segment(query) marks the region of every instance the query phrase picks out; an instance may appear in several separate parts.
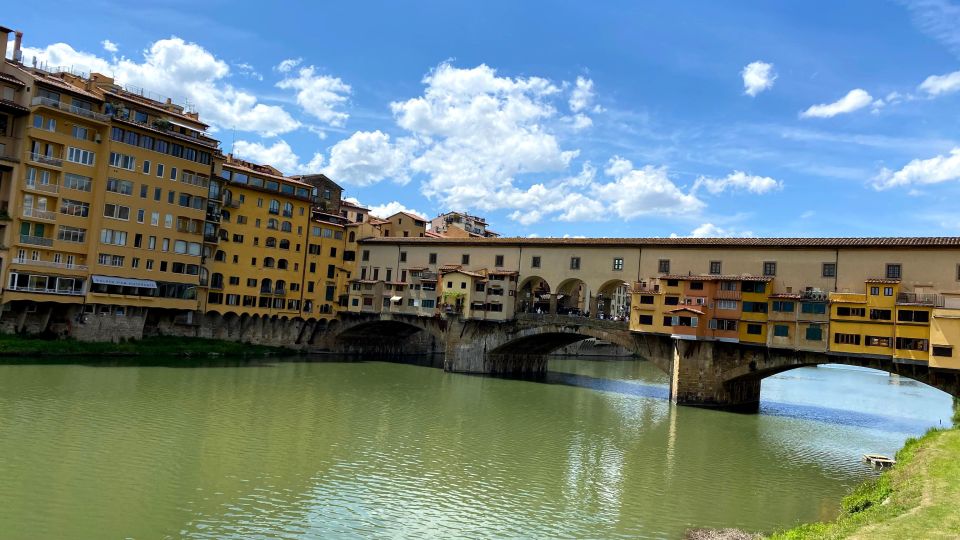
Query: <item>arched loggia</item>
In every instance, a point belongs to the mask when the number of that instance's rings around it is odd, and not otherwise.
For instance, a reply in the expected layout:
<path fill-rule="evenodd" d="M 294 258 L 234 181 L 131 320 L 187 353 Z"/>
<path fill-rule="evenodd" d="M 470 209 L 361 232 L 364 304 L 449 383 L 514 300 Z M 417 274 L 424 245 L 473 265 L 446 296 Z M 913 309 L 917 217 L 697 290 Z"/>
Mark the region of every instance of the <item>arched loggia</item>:
<path fill-rule="evenodd" d="M 530 276 L 520 283 L 517 294 L 518 296 L 516 305 L 518 313 L 551 313 L 551 308 L 553 297 L 549 283 L 539 276 Z"/>

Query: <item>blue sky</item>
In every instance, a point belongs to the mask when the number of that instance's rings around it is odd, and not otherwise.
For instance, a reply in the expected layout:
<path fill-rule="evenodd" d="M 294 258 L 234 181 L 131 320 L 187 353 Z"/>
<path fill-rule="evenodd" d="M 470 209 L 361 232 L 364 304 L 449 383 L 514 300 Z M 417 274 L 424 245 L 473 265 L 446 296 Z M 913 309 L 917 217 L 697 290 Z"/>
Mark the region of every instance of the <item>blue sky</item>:
<path fill-rule="evenodd" d="M 770 3 L 742 2 L 556 2 L 368 2 L 251 5 L 223 2 L 157 2 L 136 9 L 108 2 L 63 3 L 54 15 L 21 2 L 8 7 L 2 24 L 24 31 L 25 59 L 109 73 L 126 83 L 191 103 L 216 132 L 224 147 L 247 159 L 272 163 L 288 173 L 323 171 L 344 186 L 348 195 L 382 213 L 403 208 L 431 217 L 453 208 L 486 216 L 493 229 L 508 236 L 960 235 L 960 4 L 942 0 L 903 1 Z"/>

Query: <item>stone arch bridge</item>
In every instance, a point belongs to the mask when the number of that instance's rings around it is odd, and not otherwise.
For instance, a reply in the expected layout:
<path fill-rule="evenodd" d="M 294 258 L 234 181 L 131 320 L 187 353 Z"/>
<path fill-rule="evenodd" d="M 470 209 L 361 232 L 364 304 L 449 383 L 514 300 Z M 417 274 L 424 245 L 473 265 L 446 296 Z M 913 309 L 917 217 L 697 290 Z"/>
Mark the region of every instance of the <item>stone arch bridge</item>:
<path fill-rule="evenodd" d="M 883 357 L 862 357 L 780 349 L 734 343 L 683 340 L 660 334 L 630 332 L 627 323 L 564 315 L 518 314 L 515 319 L 503 322 L 390 314 L 351 315 L 332 322 L 313 344 L 313 351 L 389 359 L 433 355 L 436 364 L 451 372 L 536 377 L 546 373 L 548 354 L 584 339 L 593 338 L 613 343 L 654 364 L 669 376 L 671 398 L 679 404 L 755 411 L 759 405 L 761 381 L 765 378 L 794 368 L 827 364 L 843 364 L 877 369 L 916 380 L 960 398 L 960 373 L 949 370 L 937 370 L 920 363 L 899 363 Z"/>

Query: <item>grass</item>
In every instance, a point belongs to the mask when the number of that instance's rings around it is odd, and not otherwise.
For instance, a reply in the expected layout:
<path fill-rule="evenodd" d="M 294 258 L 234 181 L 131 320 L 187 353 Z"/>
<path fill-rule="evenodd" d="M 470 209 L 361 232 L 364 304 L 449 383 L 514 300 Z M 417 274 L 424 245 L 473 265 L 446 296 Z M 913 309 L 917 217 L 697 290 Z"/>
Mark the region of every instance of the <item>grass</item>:
<path fill-rule="evenodd" d="M 909 439 L 896 455 L 897 465 L 877 478 L 860 486 L 843 500 L 841 515 L 833 522 L 807 524 L 773 534 L 769 538 L 781 540 L 832 539 L 873 539 L 960 538 L 960 436 L 960 428 L 946 430 L 932 430 L 922 437 Z"/>
<path fill-rule="evenodd" d="M 298 354 L 296 350 L 280 347 L 275 347 L 202 338 L 174 337 L 151 337 L 140 340 L 129 340 L 118 343 L 100 342 L 85 342 L 68 339 L 55 340 L 9 335 L 0 335 L 0 356 L 204 356 L 224 355 L 237 356 L 256 356 Z"/>

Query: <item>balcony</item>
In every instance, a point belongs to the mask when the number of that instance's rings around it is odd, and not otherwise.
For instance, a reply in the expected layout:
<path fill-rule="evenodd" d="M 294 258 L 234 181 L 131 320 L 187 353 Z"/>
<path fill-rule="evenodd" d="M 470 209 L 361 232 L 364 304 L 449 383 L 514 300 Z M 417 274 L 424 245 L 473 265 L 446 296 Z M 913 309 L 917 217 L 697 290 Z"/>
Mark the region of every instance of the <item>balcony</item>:
<path fill-rule="evenodd" d="M 15 163 L 19 163 L 19 159 L 12 146 L 9 146 L 5 144 L 0 144 L 0 160 Z"/>
<path fill-rule="evenodd" d="M 205 234 L 203 237 L 204 242 L 207 243 L 211 243 L 216 244 L 219 240 L 217 235 L 215 234 Z"/>
<path fill-rule="evenodd" d="M 35 245 L 47 247 L 53 247 L 53 239 L 49 238 L 20 234 L 20 243 L 23 244 Z"/>
<path fill-rule="evenodd" d="M 6 290 L 21 292 L 53 294 L 79 296 L 83 296 L 85 293 L 81 290 L 62 288 L 34 287 L 30 286 L 21 286 L 14 285 L 6 287 Z"/>
<path fill-rule="evenodd" d="M 47 156 L 43 154 L 37 153 L 29 153 L 30 160 L 37 163 L 58 167 L 63 167 L 63 159 L 51 156 Z"/>
<path fill-rule="evenodd" d="M 51 211 L 43 210 L 31 207 L 24 207 L 23 210 L 23 217 L 28 218 L 41 220 L 54 221 L 56 218 L 56 213 Z"/>
<path fill-rule="evenodd" d="M 79 107 L 48 98 L 37 96 L 32 99 L 31 105 L 36 106 L 48 107 L 83 117 L 87 119 L 102 122 L 109 122 L 110 116 L 90 110 Z"/>
<path fill-rule="evenodd" d="M 660 283 L 635 282 L 632 289 L 632 292 L 639 293 L 643 293 L 656 294 L 661 292 Z"/>
<path fill-rule="evenodd" d="M 59 185 L 55 184 L 41 184 L 35 183 L 25 182 L 24 189 L 34 191 L 51 194 L 59 194 Z"/>
<path fill-rule="evenodd" d="M 829 302 L 855 303 L 866 303 L 866 295 L 861 293 L 837 293 L 831 292 L 829 295 Z"/>
<path fill-rule="evenodd" d="M 944 307 L 944 300 L 943 295 L 926 293 L 921 293 L 899 292 L 897 298 L 897 304 L 918 305 L 925 306 L 940 307 Z"/>
<path fill-rule="evenodd" d="M 12 261 L 13 264 L 28 265 L 49 268 L 84 271 L 88 270 L 88 266 L 75 264 L 61 263 L 50 261 L 34 260 L 22 258 L 14 258 Z"/>
<path fill-rule="evenodd" d="M 714 296 L 714 300 L 741 300 L 741 291 L 725 290 L 716 290 Z"/>

